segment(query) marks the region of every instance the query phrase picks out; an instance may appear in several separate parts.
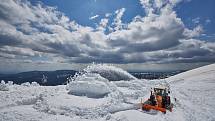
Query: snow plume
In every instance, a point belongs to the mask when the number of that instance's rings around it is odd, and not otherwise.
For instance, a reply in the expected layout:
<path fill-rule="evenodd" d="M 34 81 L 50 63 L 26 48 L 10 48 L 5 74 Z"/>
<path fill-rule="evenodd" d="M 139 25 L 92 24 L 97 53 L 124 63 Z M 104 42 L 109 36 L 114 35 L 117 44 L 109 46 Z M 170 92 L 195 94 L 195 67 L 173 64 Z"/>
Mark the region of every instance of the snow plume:
<path fill-rule="evenodd" d="M 89 97 L 103 97 L 108 94 L 112 92 L 116 91 L 116 86 L 112 83 L 109 81 L 117 81 L 124 80 L 126 81 L 131 80 L 135 80 L 136 78 L 131 75 L 127 72 L 119 68 L 112 66 L 104 64 L 92 64 L 86 68 L 82 71 L 77 74 L 72 78 L 70 80 L 69 84 L 67 85 L 67 89 L 68 89 L 70 94 L 79 95 L 83 95 Z"/>
<path fill-rule="evenodd" d="M 128 80 L 132 80 L 136 79 L 135 77 L 130 74 L 126 71 L 120 68 L 107 64 L 92 64 L 90 65 L 86 68 L 83 70 L 83 72 L 88 73 L 96 73 L 105 78 L 109 80 L 109 81 L 113 81 Z"/>

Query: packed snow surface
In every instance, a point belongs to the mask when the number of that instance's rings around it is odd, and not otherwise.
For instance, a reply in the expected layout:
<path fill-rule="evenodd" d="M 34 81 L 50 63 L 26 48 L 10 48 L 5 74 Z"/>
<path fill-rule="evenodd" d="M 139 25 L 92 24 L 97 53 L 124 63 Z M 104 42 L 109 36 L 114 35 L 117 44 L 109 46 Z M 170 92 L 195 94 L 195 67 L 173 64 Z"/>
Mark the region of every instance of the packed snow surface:
<path fill-rule="evenodd" d="M 108 70 L 106 64 L 103 70 L 108 71 L 106 76 L 103 75 L 94 71 L 87 71 L 76 76 L 68 85 L 50 86 L 40 86 L 35 83 L 31 84 L 27 83 L 20 85 L 15 85 L 2 82 L 8 89 L 3 91 L 0 90 L 0 121 L 56 121 L 158 121 L 215 121 L 214 111 L 215 113 L 215 64 L 195 69 L 169 78 L 165 80 L 140 80 L 133 78 L 122 80 L 122 78 L 133 77 L 121 69 L 110 67 L 114 72 Z M 139 109 L 139 103 L 141 99 L 146 100 L 150 94 L 150 88 L 156 85 L 165 85 L 170 87 L 172 101 L 174 104 L 173 112 L 168 112 L 165 114 L 155 111 L 146 112 Z M 111 79 L 111 75 L 116 73 L 122 73 L 119 79 L 117 76 Z M 176 102 L 172 99 L 176 97 Z M 112 81 L 116 79 L 118 81 Z"/>

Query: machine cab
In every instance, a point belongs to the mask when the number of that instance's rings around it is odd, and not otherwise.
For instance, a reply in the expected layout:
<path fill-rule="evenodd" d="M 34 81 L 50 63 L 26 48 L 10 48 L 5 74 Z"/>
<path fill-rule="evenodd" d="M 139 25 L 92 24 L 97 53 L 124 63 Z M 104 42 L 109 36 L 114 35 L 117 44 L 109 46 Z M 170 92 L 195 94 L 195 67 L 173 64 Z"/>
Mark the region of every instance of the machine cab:
<path fill-rule="evenodd" d="M 163 96 L 167 96 L 169 92 L 167 88 L 163 87 L 155 87 L 154 90 L 155 95 Z"/>

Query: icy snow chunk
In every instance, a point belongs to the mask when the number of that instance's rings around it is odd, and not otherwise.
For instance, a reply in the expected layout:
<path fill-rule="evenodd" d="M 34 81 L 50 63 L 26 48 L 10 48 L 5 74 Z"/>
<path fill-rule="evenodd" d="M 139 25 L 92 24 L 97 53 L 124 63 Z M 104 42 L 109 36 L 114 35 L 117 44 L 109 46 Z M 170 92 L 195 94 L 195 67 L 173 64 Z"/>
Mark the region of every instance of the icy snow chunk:
<path fill-rule="evenodd" d="M 26 83 L 22 83 L 21 86 L 25 86 L 29 87 L 31 84 L 28 82 L 24 82 Z"/>
<path fill-rule="evenodd" d="M 84 69 L 84 72 L 91 73 L 95 73 L 99 74 L 103 77 L 109 80 L 109 81 L 113 81 L 128 80 L 132 80 L 136 79 L 136 78 L 127 72 L 120 68 L 113 66 L 105 64 L 93 64 Z"/>
<path fill-rule="evenodd" d="M 28 86 L 26 87 L 35 86 L 40 86 L 39 83 L 35 82 L 30 82 L 32 83 L 28 82 L 24 82 L 26 83 L 22 83 L 21 86 Z"/>
<path fill-rule="evenodd" d="M 31 82 L 31 86 L 40 86 L 39 83 L 35 82 Z"/>
<path fill-rule="evenodd" d="M 106 79 L 102 77 L 98 74 L 84 74 L 82 75 L 77 77 L 75 81 L 71 81 L 68 86 L 67 89 L 69 90 L 69 94 L 71 94 L 81 96 L 85 96 L 93 98 L 99 98 L 103 97 L 112 91 L 108 84 L 109 81 Z"/>
<path fill-rule="evenodd" d="M 3 80 L 2 80 L 0 84 L 0 91 L 8 91 L 9 89 L 8 85 L 4 83 L 6 82 Z"/>
<path fill-rule="evenodd" d="M 8 81 L 8 85 L 11 86 L 13 85 L 13 81 Z"/>

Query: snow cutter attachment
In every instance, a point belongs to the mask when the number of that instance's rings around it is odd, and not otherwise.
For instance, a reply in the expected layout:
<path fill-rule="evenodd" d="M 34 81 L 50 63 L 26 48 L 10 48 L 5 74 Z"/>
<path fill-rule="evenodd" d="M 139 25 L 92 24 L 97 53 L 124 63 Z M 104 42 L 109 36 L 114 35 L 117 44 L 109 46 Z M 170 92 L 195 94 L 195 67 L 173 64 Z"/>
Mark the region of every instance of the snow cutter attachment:
<path fill-rule="evenodd" d="M 171 103 L 170 96 L 168 95 L 170 92 L 167 88 L 163 87 L 158 87 L 154 88 L 154 90 L 151 90 L 151 94 L 149 99 L 147 101 L 143 102 L 142 101 L 141 99 L 141 106 L 142 110 L 144 110 L 148 111 L 152 109 L 153 110 L 162 111 L 160 112 L 166 113 L 166 110 L 170 110 L 168 111 L 172 112 L 173 104 Z"/>

